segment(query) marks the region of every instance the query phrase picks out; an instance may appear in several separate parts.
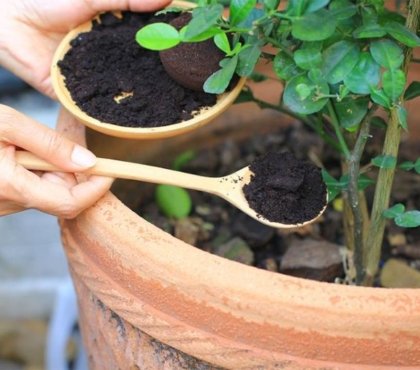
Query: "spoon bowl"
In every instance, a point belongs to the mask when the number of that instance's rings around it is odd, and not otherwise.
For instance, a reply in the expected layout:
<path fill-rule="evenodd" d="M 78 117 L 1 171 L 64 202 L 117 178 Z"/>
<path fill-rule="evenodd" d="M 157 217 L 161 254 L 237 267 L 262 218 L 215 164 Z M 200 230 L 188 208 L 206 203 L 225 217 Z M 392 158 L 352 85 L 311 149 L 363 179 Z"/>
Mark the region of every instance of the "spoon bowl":
<path fill-rule="evenodd" d="M 148 165 L 103 158 L 98 158 L 96 165 L 86 172 L 88 174 L 148 182 L 150 183 L 172 185 L 193 190 L 201 191 L 213 194 L 224 199 L 249 216 L 261 223 L 274 228 L 295 228 L 304 226 L 316 220 L 326 210 L 326 199 L 325 205 L 317 216 L 302 223 L 286 224 L 270 221 L 259 214 L 249 206 L 242 189 L 244 185 L 248 184 L 251 179 L 252 172 L 248 166 L 241 169 L 229 175 L 221 177 L 208 177 L 191 174 Z M 19 150 L 16 154 L 16 159 L 18 163 L 29 170 L 50 171 L 56 171 L 61 172 L 63 171 L 46 161 L 37 157 L 31 153 Z"/>

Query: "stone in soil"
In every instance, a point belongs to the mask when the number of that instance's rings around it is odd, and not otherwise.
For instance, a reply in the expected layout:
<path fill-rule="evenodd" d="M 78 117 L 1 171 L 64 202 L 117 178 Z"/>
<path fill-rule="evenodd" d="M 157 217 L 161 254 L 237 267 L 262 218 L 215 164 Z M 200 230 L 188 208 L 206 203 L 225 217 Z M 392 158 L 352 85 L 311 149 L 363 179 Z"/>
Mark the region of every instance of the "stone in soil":
<path fill-rule="evenodd" d="M 215 44 L 212 38 L 204 41 L 195 43 L 182 43 L 172 48 L 159 52 L 160 59 L 167 73 L 176 81 L 181 85 L 189 89 L 203 92 L 203 86 L 208 77 L 220 69 L 219 63 L 223 59 L 224 55 L 221 51 Z M 170 24 L 179 30 L 189 22 L 192 18 L 191 13 L 184 13 L 171 21 Z"/>
<path fill-rule="evenodd" d="M 420 288 L 420 272 L 409 266 L 404 262 L 400 260 L 396 259 L 389 259 L 381 269 L 380 278 L 380 282 L 382 287 L 389 288 Z"/>
<path fill-rule="evenodd" d="M 194 113 L 205 107 L 216 104 L 216 96 L 182 87 L 167 74 L 161 63 L 158 52 L 147 50 L 139 46 L 135 40 L 135 34 L 141 27 L 154 22 L 168 22 L 175 16 L 171 14 L 155 17 L 150 14 L 140 14 L 125 12 L 120 20 L 110 13 L 102 15 L 99 22 L 94 21 L 92 30 L 81 34 L 71 41 L 71 47 L 59 64 L 60 69 L 65 78 L 65 83 L 73 99 L 79 108 L 89 115 L 104 122 L 130 127 L 152 127 L 168 125 L 192 118 Z M 115 97 L 126 96 L 118 102 Z"/>
<path fill-rule="evenodd" d="M 310 240 L 296 240 L 290 244 L 288 249 L 282 258 L 279 272 L 290 275 L 305 278 L 321 281 L 333 282 L 337 277 L 341 277 L 343 273 L 342 258 L 338 245 L 326 241 Z"/>
<path fill-rule="evenodd" d="M 244 186 L 243 191 L 246 198 L 251 208 L 259 214 L 270 221 L 286 224 L 298 224 L 312 219 L 319 215 L 326 202 L 326 187 L 322 179 L 321 170 L 311 163 L 296 159 L 291 152 L 280 153 L 278 152 L 270 152 L 256 159 L 249 167 L 253 173 L 250 183 Z"/>
<path fill-rule="evenodd" d="M 249 265 L 252 265 L 254 260 L 254 255 L 251 249 L 247 243 L 243 239 L 236 237 L 226 243 L 219 246 L 215 248 L 214 253 L 225 258 L 239 262 Z"/>
<path fill-rule="evenodd" d="M 272 239 L 275 234 L 275 230 L 271 227 L 265 225 L 253 219 L 245 214 L 241 213 L 235 220 L 233 226 L 233 232 L 239 234 L 237 235 L 241 237 L 253 248 L 263 247 Z"/>

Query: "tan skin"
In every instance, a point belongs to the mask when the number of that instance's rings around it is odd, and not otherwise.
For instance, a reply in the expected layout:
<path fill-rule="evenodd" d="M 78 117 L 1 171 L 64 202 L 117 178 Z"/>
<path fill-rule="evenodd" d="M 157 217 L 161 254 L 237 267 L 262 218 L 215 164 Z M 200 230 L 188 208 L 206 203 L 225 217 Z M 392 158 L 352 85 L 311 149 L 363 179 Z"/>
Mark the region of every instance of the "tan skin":
<path fill-rule="evenodd" d="M 96 176 L 91 176 L 81 181 L 74 173 L 83 171 L 94 165 L 96 157 L 90 152 L 56 132 L 8 107 L 0 104 L 0 216 L 31 208 L 35 208 L 59 217 L 72 218 L 97 201 L 110 187 L 112 179 Z M 168 5 L 168 0 L 56 0 L 52 1 L 38 0 L 2 0 L 0 36 L 0 65 L 8 69 L 44 94 L 54 98 L 54 94 L 49 80 L 49 70 L 53 54 L 59 42 L 71 28 L 86 21 L 99 12 L 113 10 L 153 11 Z M 73 173 L 36 173 L 26 170 L 15 162 L 15 148 L 22 148 L 32 152 L 62 169 Z M 60 120 L 75 120 L 63 111 Z"/>

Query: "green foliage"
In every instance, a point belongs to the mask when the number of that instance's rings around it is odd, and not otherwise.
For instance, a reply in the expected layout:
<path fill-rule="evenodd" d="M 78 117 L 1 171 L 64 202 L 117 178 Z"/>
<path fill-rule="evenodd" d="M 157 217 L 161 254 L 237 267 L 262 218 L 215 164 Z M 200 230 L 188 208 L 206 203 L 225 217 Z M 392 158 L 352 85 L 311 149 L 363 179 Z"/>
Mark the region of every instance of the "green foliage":
<path fill-rule="evenodd" d="M 380 155 L 375 157 L 371 159 L 372 164 L 380 168 L 389 169 L 395 168 L 397 163 L 397 159 L 395 157 L 388 155 Z"/>
<path fill-rule="evenodd" d="M 185 189 L 175 186 L 169 185 L 159 185 L 156 187 L 155 198 L 157 203 L 160 210 L 168 217 L 172 217 L 178 219 L 183 218 L 188 216 L 191 211 L 192 207 L 192 202 L 190 197 L 188 193 Z"/>
<path fill-rule="evenodd" d="M 413 170 L 418 174 L 420 174 L 420 158 L 419 158 L 415 161 L 406 161 L 400 164 L 399 167 L 404 170 L 406 171 L 410 171 Z"/>
<path fill-rule="evenodd" d="M 405 212 L 405 207 L 403 204 L 399 203 L 384 211 L 383 214 L 384 218 L 393 219 L 396 225 L 407 228 L 414 228 L 420 226 L 420 210 L 413 210 Z"/>
<path fill-rule="evenodd" d="M 410 100 L 420 96 L 420 81 L 413 81 L 408 87 L 405 92 L 404 97 L 405 100 Z"/>
<path fill-rule="evenodd" d="M 179 44 L 181 40 L 179 33 L 174 27 L 168 24 L 162 23 L 154 23 L 140 29 L 136 34 L 136 41 L 143 47 L 149 49 L 158 51 L 167 49 L 175 46 Z"/>
<path fill-rule="evenodd" d="M 365 242 L 360 238 L 361 232 L 354 232 L 355 251 L 362 255 L 358 258 L 364 266 L 356 266 L 359 275 L 368 271 L 374 271 L 379 261 L 367 260 L 380 253 L 365 253 L 368 247 L 380 251 L 383 234 L 376 231 L 383 229 L 384 216 L 393 219 L 397 225 L 404 227 L 420 227 L 420 210 L 407 211 L 401 203 L 383 212 L 383 205 L 389 203 L 392 177 L 397 165 L 399 129 L 408 130 L 407 111 L 403 102 L 420 96 L 420 81 L 413 81 L 407 89 L 407 69 L 409 49 L 420 46 L 420 38 L 403 25 L 407 22 L 403 15 L 386 9 L 384 0 L 288 0 L 284 9 L 280 0 L 230 0 L 228 18 L 222 18 L 221 0 L 198 0 L 199 7 L 193 10 L 192 22 L 177 34 L 169 29 L 146 33 L 145 40 L 137 40 L 155 50 L 182 42 L 192 42 L 212 38 L 225 57 L 220 64 L 220 69 L 209 77 L 204 86 L 205 91 L 217 94 L 225 92 L 235 74 L 259 81 L 266 79 L 254 70 L 260 59 L 272 61 L 274 75 L 284 87 L 278 105 L 262 101 L 255 96 L 248 85 L 237 98 L 239 102 L 256 101 L 259 106 L 276 109 L 304 122 L 330 145 L 339 152 L 343 167 L 352 174 L 343 173 L 335 178 L 324 169 L 321 174 L 327 186 L 329 202 L 343 192 L 350 206 L 370 225 Z M 370 159 L 362 150 L 375 132 L 371 127 L 383 129 L 386 136 L 381 153 L 386 153 Z M 376 182 L 375 196 L 370 219 L 357 203 L 357 192 Z M 420 174 L 420 160 L 403 162 L 398 168 Z M 386 119 L 374 115 L 377 108 Z M 419 6 L 417 2 L 412 2 L 413 9 Z M 364 222 L 354 222 L 357 228 Z M 363 174 L 369 168 L 369 177 Z"/>
<path fill-rule="evenodd" d="M 348 190 L 349 182 L 349 176 L 346 174 L 342 175 L 338 180 L 332 176 L 324 169 L 322 169 L 322 177 L 327 187 L 328 195 L 328 202 L 332 202 L 339 194 Z M 361 174 L 358 178 L 358 190 L 362 191 L 371 185 L 375 183 L 373 180 L 365 175 Z"/>
<path fill-rule="evenodd" d="M 162 213 L 171 218 L 179 219 L 187 217 L 190 213 L 192 208 L 192 200 L 189 194 L 185 189 L 171 185 L 161 185 L 156 186 L 155 195 L 155 199 L 158 206 Z M 178 171 L 195 157 L 195 151 L 189 150 L 182 153 L 175 158 L 172 164 L 172 168 Z"/>

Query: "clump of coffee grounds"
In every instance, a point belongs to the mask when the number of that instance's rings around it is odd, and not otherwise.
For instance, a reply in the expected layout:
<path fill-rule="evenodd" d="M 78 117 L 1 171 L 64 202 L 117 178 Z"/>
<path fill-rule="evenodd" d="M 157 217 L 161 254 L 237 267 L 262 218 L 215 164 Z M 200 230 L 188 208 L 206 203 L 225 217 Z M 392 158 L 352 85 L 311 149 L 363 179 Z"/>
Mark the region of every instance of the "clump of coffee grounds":
<path fill-rule="evenodd" d="M 166 50 L 160 51 L 160 59 L 166 71 L 172 78 L 183 86 L 198 91 L 203 91 L 203 86 L 206 80 L 214 73 L 220 69 L 219 63 L 224 58 L 224 54 L 215 44 L 212 38 L 201 42 L 191 43 L 182 43 L 170 49 Z M 170 24 L 179 30 L 189 22 L 192 18 L 191 13 L 184 13 L 170 22 Z"/>
<path fill-rule="evenodd" d="M 272 222 L 277 222 L 285 224 L 298 224 L 312 219 L 316 217 L 324 207 L 326 202 L 326 187 L 322 179 L 321 170 L 311 163 L 296 159 L 291 152 L 280 153 L 276 152 L 270 152 L 251 163 L 250 168 L 253 173 L 250 183 L 243 187 L 244 194 L 251 208 L 255 210 L 258 214 Z"/>
<path fill-rule="evenodd" d="M 181 86 L 170 77 L 163 68 L 158 52 L 144 49 L 135 41 L 136 32 L 145 25 L 156 22 L 168 22 L 178 15 L 170 13 L 156 17 L 151 14 L 124 12 L 121 19 L 108 12 L 101 16 L 99 22 L 94 21 L 92 30 L 81 34 L 71 42 L 71 47 L 59 65 L 65 79 L 65 83 L 73 99 L 82 111 L 101 121 L 128 127 L 154 127 L 167 125 L 190 119 L 201 108 L 216 104 L 216 96 L 188 89 Z"/>

